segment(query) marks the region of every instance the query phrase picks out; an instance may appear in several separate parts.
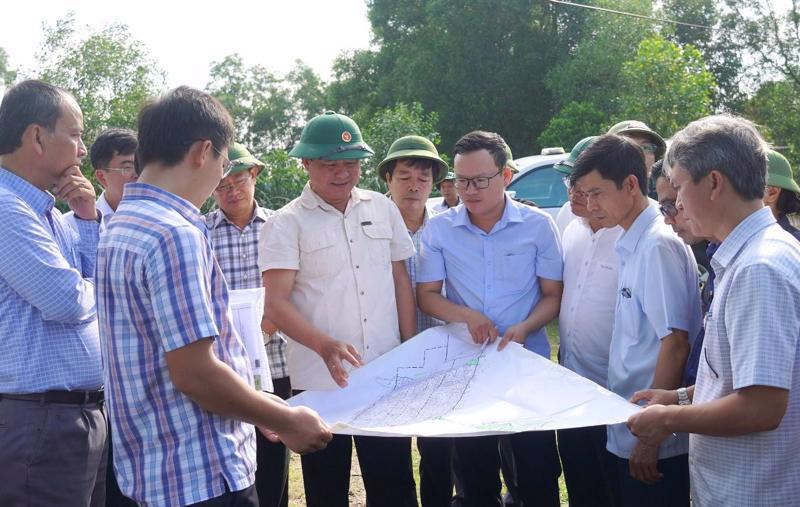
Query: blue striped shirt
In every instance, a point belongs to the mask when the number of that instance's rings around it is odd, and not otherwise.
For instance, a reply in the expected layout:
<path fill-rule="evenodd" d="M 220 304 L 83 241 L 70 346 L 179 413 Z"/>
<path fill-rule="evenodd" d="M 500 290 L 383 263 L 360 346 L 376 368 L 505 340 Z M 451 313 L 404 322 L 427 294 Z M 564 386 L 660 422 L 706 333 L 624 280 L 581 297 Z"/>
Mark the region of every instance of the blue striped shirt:
<path fill-rule="evenodd" d="M 0 393 L 13 394 L 41 392 L 51 390 L 95 390 L 103 386 L 101 355 L 96 317 L 94 286 L 90 278 L 93 272 L 98 238 L 98 223 L 94 221 L 76 220 L 77 232 L 63 224 L 61 214 L 54 206 L 54 197 L 7 170 L 0 169 L 0 297 Z"/>
<path fill-rule="evenodd" d="M 164 354 L 205 338 L 214 337 L 214 354 L 252 385 L 252 380 L 244 346 L 233 328 L 228 307 L 228 288 L 213 254 L 206 227 L 198 209 L 187 201 L 159 188 L 141 183 L 131 183 L 126 186 L 123 199 L 100 242 L 97 261 L 98 316 L 107 363 L 106 377 L 108 403 L 110 407 L 115 471 L 123 493 L 141 503 L 152 505 L 185 505 L 217 497 L 225 493 L 226 483 L 233 492 L 253 485 L 255 468 L 255 435 L 253 426 L 208 412 L 176 389 L 169 375 Z"/>

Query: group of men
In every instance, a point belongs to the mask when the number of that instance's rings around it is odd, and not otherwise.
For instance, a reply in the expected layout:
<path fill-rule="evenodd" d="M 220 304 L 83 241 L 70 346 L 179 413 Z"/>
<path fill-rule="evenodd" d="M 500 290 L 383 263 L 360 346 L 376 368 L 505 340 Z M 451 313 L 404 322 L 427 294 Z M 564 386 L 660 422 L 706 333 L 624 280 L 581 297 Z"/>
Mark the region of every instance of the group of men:
<path fill-rule="evenodd" d="M 0 505 L 207 505 L 287 505 L 288 449 L 301 454 L 306 503 L 311 506 L 348 506 L 352 448 L 355 443 L 369 506 L 418 506 L 409 439 L 335 435 L 313 410 L 285 404 L 292 393 L 346 387 L 349 372 L 443 321 L 465 323 L 475 343 L 519 343 L 533 353 L 551 356 L 545 325 L 559 317 L 560 364 L 643 406 L 626 424 L 515 434 L 508 437 L 418 438 L 422 506 L 501 506 L 501 467 L 513 505 L 559 505 L 558 479 L 563 467 L 571 505 L 689 505 L 789 504 L 798 496 L 800 423 L 796 393 L 800 315 L 800 245 L 793 222 L 800 203 L 788 161 L 769 151 L 749 121 L 727 116 L 704 117 L 676 134 L 668 151 L 662 137 L 640 122 L 621 122 L 607 134 L 582 140 L 556 169 L 564 172 L 570 198 L 556 220 L 534 206 L 513 200 L 506 191 L 515 169 L 508 145 L 496 132 L 472 131 L 453 146 L 453 172 L 430 141 L 414 134 L 397 139 L 377 168 L 390 191 L 385 195 L 358 188 L 362 160 L 374 154 L 351 118 L 329 111 L 310 120 L 290 155 L 300 159 L 309 179 L 300 196 L 274 213 L 255 201 L 256 179 L 265 166 L 234 140 L 231 115 L 209 94 L 181 86 L 142 108 L 136 133 L 116 128 L 102 133 L 91 148 L 91 162 L 104 193 L 98 198 L 78 167 L 84 155 L 81 108 L 67 92 L 40 81 L 23 81 L 7 91 L 0 106 L 0 200 L 5 206 L 0 232 L 10 247 L 0 252 L 0 462 Z M 261 323 L 274 389 L 272 395 L 255 389 L 246 351 L 231 319 L 229 290 L 266 287 L 265 314 Z M 435 211 L 426 204 L 435 185 L 444 199 Z M 212 195 L 218 208 L 203 216 L 199 208 Z M 54 207 L 56 197 L 73 210 L 63 217 Z M 652 181 L 659 202 L 648 198 Z"/>

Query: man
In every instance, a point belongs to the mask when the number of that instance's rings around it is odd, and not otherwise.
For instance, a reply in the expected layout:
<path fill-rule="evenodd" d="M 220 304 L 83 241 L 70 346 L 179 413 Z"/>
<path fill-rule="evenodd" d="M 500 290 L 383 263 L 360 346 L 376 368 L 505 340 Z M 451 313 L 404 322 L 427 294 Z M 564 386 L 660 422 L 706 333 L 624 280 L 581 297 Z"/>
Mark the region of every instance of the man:
<path fill-rule="evenodd" d="M 673 389 L 679 386 L 690 347 L 689 336 L 695 337 L 701 326 L 696 264 L 689 249 L 662 220 L 656 206 L 648 199 L 644 152 L 633 140 L 613 134 L 601 136 L 577 159 L 571 179 L 578 189 L 586 193 L 588 212 L 604 227 L 620 226 L 624 231 L 615 244 L 620 263 L 613 332 L 609 357 L 608 388 L 626 399 L 639 390 L 650 387 Z M 624 425 L 608 426 L 608 449 L 615 457 L 622 505 L 689 505 L 689 494 L 687 452 L 689 443 L 685 435 L 674 437 L 660 447 L 637 442 Z"/>
<path fill-rule="evenodd" d="M 97 181 L 104 190 L 97 200 L 96 206 L 102 217 L 102 224 L 104 229 L 122 199 L 123 189 L 126 184 L 135 181 L 138 177 L 134 167 L 135 152 L 138 144 L 135 131 L 114 128 L 103 131 L 97 138 L 91 148 L 90 159 Z M 75 230 L 75 220 L 74 213 L 68 212 L 64 217 L 71 227 Z"/>
<path fill-rule="evenodd" d="M 266 165 L 252 156 L 242 144 L 234 143 L 229 149 L 228 155 L 231 165 L 214 191 L 213 196 L 218 208 L 204 217 L 216 259 L 230 289 L 245 289 L 262 288 L 262 283 L 257 261 L 259 232 L 273 211 L 259 206 L 255 199 L 255 188 L 258 175 Z M 288 472 L 289 454 L 286 446 L 279 442 L 271 442 L 258 431 L 256 435 L 257 445 L 256 487 L 260 505 L 266 507 L 288 505 Z M 286 364 L 285 339 L 275 326 L 265 318 L 262 322 L 262 329 L 275 395 L 287 400 L 291 395 L 291 387 Z"/>
<path fill-rule="evenodd" d="M 463 136 L 456 144 L 454 150 L 455 182 L 464 204 L 432 218 L 423 232 L 419 260 L 417 299 L 421 310 L 444 321 L 466 323 L 475 343 L 493 342 L 500 336 L 500 349 L 512 340 L 545 357 L 549 357 L 549 347 L 544 326 L 558 314 L 562 288 L 561 279 L 562 270 L 561 249 L 552 219 L 542 211 L 507 198 L 504 189 L 512 175 L 506 163 L 506 143 L 498 134 L 476 131 Z M 520 499 L 527 505 L 544 504 L 559 505 L 557 478 L 560 472 L 554 431 L 518 433 L 511 437 Z M 463 480 L 465 506 L 501 506 L 500 492 L 498 438 L 490 437 L 456 438 L 455 443 Z M 446 282 L 446 297 L 440 292 Z"/>
<path fill-rule="evenodd" d="M 572 210 L 572 200 L 570 195 L 573 190 L 572 186 L 569 181 L 569 176 L 571 173 L 578 156 L 583 152 L 588 145 L 592 143 L 598 136 L 590 136 L 582 139 L 574 145 L 570 153 L 567 158 L 554 164 L 554 169 L 558 172 L 564 175 L 564 183 L 567 187 L 568 193 L 568 200 L 563 204 L 558 213 L 555 220 L 559 232 L 562 237 L 567 227 L 577 216 Z"/>
<path fill-rule="evenodd" d="M 670 225 L 674 232 L 692 249 L 698 268 L 701 293 L 701 301 L 702 315 L 706 314 L 710 306 L 713 295 L 714 273 L 711 267 L 710 260 L 718 245 L 710 242 L 706 239 L 695 236 L 683 212 L 676 207 L 677 191 L 663 171 L 663 159 L 656 162 L 651 168 L 650 177 L 655 184 L 659 208 L 666 224 Z M 704 337 L 704 331 L 702 327 L 693 343 L 685 368 L 683 386 L 689 386 L 694 385 Z"/>
<path fill-rule="evenodd" d="M 800 213 L 800 186 L 795 182 L 790 164 L 784 156 L 770 148 L 767 155 L 768 159 L 767 185 L 763 203 L 770 208 L 779 225 L 800 242 L 800 231 L 797 227 Z"/>
<path fill-rule="evenodd" d="M 770 210 L 763 206 L 767 157 L 765 144 L 750 121 L 728 116 L 710 116 L 691 123 L 674 137 L 667 158 L 669 178 L 678 190 L 677 206 L 684 212 L 694 234 L 709 237 L 720 245 L 711 261 L 717 276 L 714 299 L 706 320 L 704 348 L 695 386 L 685 391 L 647 391 L 634 395 L 635 401 L 650 400 L 650 406 L 631 417 L 627 423 L 640 440 L 655 446 L 674 432 L 691 432 L 692 503 L 700 507 L 716 505 L 794 505 L 800 495 L 800 464 L 797 451 L 800 405 L 795 395 L 800 386 L 800 356 L 797 343 L 800 330 L 800 245 L 778 225 Z"/>
<path fill-rule="evenodd" d="M 419 252 L 420 239 L 429 219 L 429 215 L 426 205 L 434 184 L 438 184 L 448 173 L 448 166 L 439 156 L 438 151 L 432 142 L 422 136 L 404 136 L 392 143 L 386 157 L 377 167 L 378 174 L 387 182 L 391 199 L 397 206 L 417 252 Z M 420 455 L 420 499 L 423 507 L 449 507 L 453 489 L 452 468 L 452 438 L 418 437 L 417 444 Z M 417 331 L 421 332 L 443 323 L 416 308 Z M 406 267 L 410 276 L 413 290 L 415 289 L 418 269 L 418 255 L 406 258 Z"/>
<path fill-rule="evenodd" d="M 360 160 L 372 155 L 372 149 L 363 141 L 358 125 L 349 117 L 329 111 L 310 120 L 290 155 L 301 159 L 310 179 L 301 195 L 274 215 L 262 229 L 259 250 L 259 263 L 268 295 L 266 302 L 267 317 L 289 336 L 288 365 L 294 391 L 331 389 L 347 386 L 348 370 L 379 357 L 416 333 L 415 305 L 405 261 L 414 254 L 414 247 L 398 208 L 384 195 L 354 187 L 360 178 Z M 355 441 L 369 505 L 386 506 L 417 506 L 416 490 L 411 467 L 410 438 L 354 437 L 336 434 L 326 450 L 302 459 L 306 503 L 310 506 L 348 506 L 352 445 Z"/>
<path fill-rule="evenodd" d="M 137 502 L 155 505 L 259 505 L 253 484 L 256 464 L 254 425 L 299 453 L 324 448 L 332 434 L 316 413 L 303 407 L 291 408 L 278 398 L 255 390 L 244 345 L 233 327 L 226 282 L 215 258 L 199 208 L 206 201 L 230 164 L 226 154 L 232 138 L 233 124 L 228 112 L 211 95 L 181 86 L 141 110 L 138 123 L 139 145 L 137 153 L 142 172 L 138 182 L 127 185 L 123 198 L 99 245 L 97 268 L 98 311 L 106 347 L 106 382 L 108 386 L 116 472 L 122 492 Z"/>
<path fill-rule="evenodd" d="M 0 505 L 28 505 L 103 506 L 105 498 L 105 476 L 107 457 L 107 432 L 103 401 L 102 363 L 95 309 L 93 276 L 99 230 L 93 186 L 81 173 L 78 165 L 87 152 L 82 141 L 83 121 L 81 110 L 74 98 L 64 90 L 40 81 L 28 80 L 9 88 L 0 104 L 0 201 L 4 210 L 0 218 L 0 237 L 5 248 L 0 249 L 0 332 L 0 453 Z M 54 196 L 68 203 L 76 216 L 76 234 L 72 234 L 54 204 Z"/>
<path fill-rule="evenodd" d="M 572 211 L 578 218 L 568 225 L 562 236 L 564 267 L 564 289 L 559 317 L 559 334 L 560 338 L 559 361 L 561 365 L 605 387 L 608 380 L 609 353 L 613 329 L 619 265 L 615 244 L 622 232 L 622 227 L 605 228 L 586 209 L 586 197 L 583 192 L 569 187 L 569 197 Z M 556 433 L 570 503 L 573 507 L 616 505 L 617 499 L 616 475 L 612 458 L 606 449 L 608 429 L 604 425 L 561 430 Z M 578 144 L 561 166 L 570 173 L 575 160 L 597 137 L 592 137 Z"/>
<path fill-rule="evenodd" d="M 448 172 L 446 176 L 436 185 L 443 198 L 442 202 L 438 203 L 433 208 L 434 213 L 440 213 L 456 206 L 460 204 L 460 199 L 454 183 L 455 179 L 454 173 Z"/>

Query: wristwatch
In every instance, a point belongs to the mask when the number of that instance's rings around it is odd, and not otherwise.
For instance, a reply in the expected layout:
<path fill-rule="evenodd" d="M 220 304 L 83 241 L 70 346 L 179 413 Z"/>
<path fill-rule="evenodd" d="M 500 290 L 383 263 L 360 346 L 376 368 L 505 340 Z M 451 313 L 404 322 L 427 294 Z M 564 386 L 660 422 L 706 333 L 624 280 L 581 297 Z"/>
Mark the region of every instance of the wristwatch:
<path fill-rule="evenodd" d="M 688 394 L 687 389 L 684 387 L 677 388 L 678 404 L 683 406 L 692 404 Z"/>

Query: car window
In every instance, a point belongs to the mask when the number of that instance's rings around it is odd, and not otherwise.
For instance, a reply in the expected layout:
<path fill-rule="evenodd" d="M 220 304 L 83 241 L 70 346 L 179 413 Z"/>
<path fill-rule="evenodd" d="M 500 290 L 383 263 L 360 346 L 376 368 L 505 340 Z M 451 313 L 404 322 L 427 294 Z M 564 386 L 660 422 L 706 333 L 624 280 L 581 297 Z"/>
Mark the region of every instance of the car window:
<path fill-rule="evenodd" d="M 519 199 L 533 200 L 539 207 L 546 208 L 560 207 L 568 200 L 567 190 L 563 182 L 563 174 L 555 170 L 552 164 L 535 169 L 523 174 L 508 186 L 508 190 L 512 190 L 516 192 L 515 197 Z"/>

